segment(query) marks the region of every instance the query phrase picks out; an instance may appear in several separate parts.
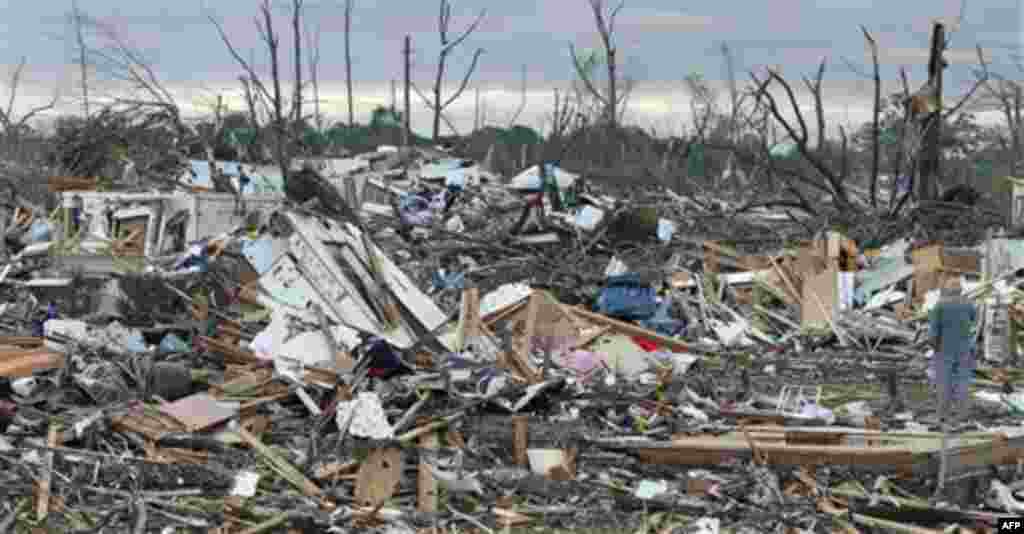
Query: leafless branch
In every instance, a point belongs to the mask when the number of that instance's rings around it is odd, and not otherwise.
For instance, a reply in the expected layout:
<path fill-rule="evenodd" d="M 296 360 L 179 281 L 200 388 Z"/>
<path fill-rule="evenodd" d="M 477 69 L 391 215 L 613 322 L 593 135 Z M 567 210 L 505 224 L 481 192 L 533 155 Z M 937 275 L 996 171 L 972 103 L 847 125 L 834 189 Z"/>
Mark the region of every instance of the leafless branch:
<path fill-rule="evenodd" d="M 307 63 L 309 71 L 309 77 L 313 92 L 314 118 L 314 122 L 318 131 L 323 131 L 323 119 L 320 112 L 319 74 L 320 58 L 320 48 L 321 28 L 318 24 L 313 32 L 307 27 L 305 31 L 306 39 Z"/>
<path fill-rule="evenodd" d="M 760 101 L 766 103 L 771 114 L 777 123 L 781 125 L 790 137 L 796 144 L 797 150 L 806 161 L 825 178 L 829 187 L 828 191 L 839 204 L 848 204 L 842 177 L 836 175 L 816 154 L 812 153 L 807 144 L 808 136 L 807 127 L 797 103 L 794 93 L 788 82 L 773 70 L 769 69 L 768 77 L 761 81 L 755 74 L 750 73 L 756 88 L 755 93 Z M 796 131 L 792 124 L 784 117 L 774 97 L 768 89 L 773 81 L 782 86 L 797 117 L 800 133 Z"/>
<path fill-rule="evenodd" d="M 303 90 L 302 63 L 302 24 L 301 24 L 303 5 L 303 0 L 292 0 L 292 23 L 294 55 L 294 93 L 292 105 L 292 115 L 294 124 L 298 128 L 302 118 Z"/>
<path fill-rule="evenodd" d="M 810 92 L 814 101 L 816 117 L 818 128 L 818 141 L 816 146 L 819 151 L 825 149 L 825 125 L 824 108 L 822 100 L 822 83 L 827 61 L 823 59 L 820 63 L 815 78 L 812 80 L 807 77 L 803 77 L 805 84 Z"/>
<path fill-rule="evenodd" d="M 879 123 L 881 110 L 881 83 L 878 47 L 877 43 L 866 27 L 860 26 L 870 49 L 873 67 L 873 74 L 872 78 L 874 90 L 873 101 L 872 130 L 872 171 L 870 181 L 870 201 L 872 208 L 877 208 L 877 186 L 880 169 L 880 127 Z M 844 147 L 844 158 L 846 156 Z M 844 136 L 844 146 L 846 141 Z"/>
<path fill-rule="evenodd" d="M 349 127 L 355 127 L 352 79 L 351 38 L 351 23 L 353 4 L 353 0 L 346 0 L 344 11 L 344 46 L 346 77 L 346 85 L 347 99 L 348 117 Z"/>
<path fill-rule="evenodd" d="M 570 41 L 569 45 L 571 58 L 576 72 L 578 76 L 586 88 L 597 101 L 606 106 L 608 102 L 606 98 L 596 87 L 591 79 L 591 75 L 585 71 L 585 69 L 576 52 L 574 45 Z"/>
<path fill-rule="evenodd" d="M 215 27 L 222 41 L 234 59 L 242 68 L 247 74 L 246 78 L 251 86 L 266 99 L 271 100 L 272 98 L 269 92 L 262 82 L 252 65 L 241 56 L 235 48 L 223 29 L 221 25 L 213 16 L 207 17 Z M 257 27 L 261 26 L 257 19 Z"/>
<path fill-rule="evenodd" d="M 990 76 L 988 66 L 985 60 L 982 48 L 978 44 L 976 51 L 981 69 L 977 74 L 975 82 L 966 94 L 961 98 L 959 102 L 955 105 L 943 116 L 943 120 L 948 120 L 948 118 L 954 115 L 967 103 L 973 98 L 978 88 L 986 83 Z"/>
<path fill-rule="evenodd" d="M 527 66 L 524 64 L 521 71 L 521 99 L 518 107 L 508 122 L 508 128 L 513 127 L 521 115 L 525 108 L 526 104 L 527 82 Z"/>
<path fill-rule="evenodd" d="M 440 0 L 439 5 L 438 31 L 441 48 L 438 54 L 438 59 L 433 88 L 433 101 L 428 106 L 434 113 L 433 121 L 432 136 L 436 142 L 440 133 L 440 123 L 443 111 L 462 95 L 476 69 L 478 61 L 483 49 L 478 48 L 474 53 L 469 67 L 456 91 L 446 100 L 442 100 L 442 95 L 447 59 L 454 49 L 476 30 L 486 14 L 486 10 L 482 10 L 466 30 L 453 40 L 450 40 L 449 35 L 452 11 L 450 0 Z"/>
<path fill-rule="evenodd" d="M 449 107 L 454 101 L 458 99 L 465 90 L 476 67 L 479 58 L 483 51 L 482 49 L 477 49 L 474 53 L 471 63 L 457 90 L 442 104 L 442 109 Z"/>
<path fill-rule="evenodd" d="M 428 108 L 433 108 L 433 104 L 427 95 L 422 92 L 414 82 L 410 82 L 410 86 L 423 101 Z M 440 118 L 454 135 L 458 135 L 458 131 L 445 112 L 441 111 Z"/>

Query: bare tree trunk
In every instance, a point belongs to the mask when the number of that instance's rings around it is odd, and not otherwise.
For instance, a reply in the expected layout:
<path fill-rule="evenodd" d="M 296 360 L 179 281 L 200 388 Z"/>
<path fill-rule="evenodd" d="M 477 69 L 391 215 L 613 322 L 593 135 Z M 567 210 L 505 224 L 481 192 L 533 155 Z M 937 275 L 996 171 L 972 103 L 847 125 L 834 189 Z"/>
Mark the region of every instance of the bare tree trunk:
<path fill-rule="evenodd" d="M 939 104 L 937 108 L 925 122 L 924 154 L 921 163 L 921 171 L 918 177 L 920 181 L 918 191 L 920 200 L 935 200 L 938 195 L 938 182 L 941 170 L 941 151 L 940 144 L 943 118 L 942 105 L 942 77 L 945 66 L 942 56 L 945 45 L 945 32 L 943 23 L 935 23 L 934 27 L 929 65 L 929 82 L 934 84 L 934 88 Z"/>
<path fill-rule="evenodd" d="M 407 35 L 405 38 L 403 53 L 404 58 L 404 113 L 403 118 L 404 126 L 403 130 L 404 134 L 404 139 L 403 144 L 407 149 L 412 142 L 411 127 L 411 101 L 410 97 L 411 81 L 410 75 L 411 65 L 411 37 Z"/>
<path fill-rule="evenodd" d="M 509 121 L 508 120 L 507 128 L 512 128 L 518 120 L 526 105 L 527 89 L 527 80 L 526 76 L 527 72 L 527 67 L 524 63 L 521 70 L 521 80 L 520 101 L 519 105 Z"/>
<path fill-rule="evenodd" d="M 293 14 L 292 21 L 295 71 L 294 90 L 294 119 L 297 128 L 303 117 L 302 110 L 303 81 L 302 80 L 302 62 L 301 23 L 302 0 L 293 0 Z"/>
<path fill-rule="evenodd" d="M 872 208 L 877 209 L 877 191 L 880 168 L 880 132 L 879 128 L 881 105 L 881 83 L 877 43 L 867 30 L 862 25 L 862 30 L 869 45 L 872 53 L 874 94 L 873 105 L 872 132 L 872 171 L 870 181 L 870 201 Z"/>
<path fill-rule="evenodd" d="M 486 10 L 481 11 L 477 17 L 462 34 L 451 40 L 449 33 L 451 17 L 451 9 L 450 0 L 440 0 L 439 26 L 438 28 L 441 48 L 438 55 L 438 62 L 433 87 L 433 101 L 429 104 L 433 112 L 432 139 L 437 142 L 440 135 L 440 124 L 444 110 L 453 102 L 459 98 L 464 91 L 476 67 L 483 50 L 478 48 L 474 53 L 470 66 L 456 91 L 446 100 L 442 101 L 443 81 L 447 59 L 450 53 L 470 35 L 474 32 L 486 13 Z"/>
<path fill-rule="evenodd" d="M 618 108 L 616 60 L 616 50 L 609 45 L 607 52 L 608 90 L 608 100 L 609 102 L 607 111 L 608 115 L 608 124 L 613 133 L 617 128 Z"/>
<path fill-rule="evenodd" d="M 287 138 L 288 134 L 284 109 L 284 100 L 281 87 L 281 83 L 279 59 L 279 40 L 274 31 L 270 5 L 268 0 L 264 0 L 261 10 L 264 18 L 264 24 L 265 40 L 270 57 L 272 82 L 274 91 L 273 96 L 273 102 L 275 129 L 275 156 L 284 180 L 286 181 L 290 170 L 290 163 L 287 157 Z"/>
<path fill-rule="evenodd" d="M 80 82 L 83 99 L 83 109 L 84 117 L 88 118 L 90 115 L 90 105 L 88 85 L 88 65 L 86 57 L 87 51 L 83 30 L 83 26 L 81 18 L 81 12 L 78 7 L 77 0 L 72 0 L 74 24 L 75 25 L 77 46 L 79 50 L 78 58 L 81 78 Z"/>
<path fill-rule="evenodd" d="M 447 53 L 446 48 L 442 48 L 442 52 L 440 53 L 433 88 L 433 101 L 432 138 L 433 143 L 437 143 L 440 135 L 440 126 L 442 111 L 441 93 Z"/>
<path fill-rule="evenodd" d="M 614 26 L 616 17 L 624 6 L 624 0 L 620 0 L 617 6 L 606 15 L 605 10 L 605 0 L 588 0 L 605 53 L 608 82 L 608 86 L 604 94 L 597 88 L 590 74 L 586 72 L 571 42 L 570 51 L 576 71 L 586 89 L 603 107 L 603 114 L 610 129 L 614 131 L 618 125 L 620 100 L 619 92 L 621 80 L 618 79 L 617 64 L 617 49 L 614 42 Z"/>
<path fill-rule="evenodd" d="M 480 95 L 480 91 L 478 87 L 475 90 L 474 122 L 473 131 L 474 133 L 480 129 L 480 117 L 481 119 L 480 110 L 480 102 L 481 104 Z"/>
<path fill-rule="evenodd" d="M 346 77 L 347 104 L 348 110 L 348 122 L 350 127 L 355 127 L 354 115 L 353 98 L 351 60 L 351 17 L 353 4 L 352 0 L 346 0 L 345 9 L 344 34 Z"/>
<path fill-rule="evenodd" d="M 1013 95 L 1013 108 L 1012 119 L 1009 123 L 1011 133 L 1012 151 L 1013 149 L 1011 164 L 1011 176 L 1017 176 L 1017 172 L 1022 156 L 1022 141 L 1021 137 L 1023 124 L 1022 123 L 1022 106 L 1024 106 L 1024 98 L 1022 98 L 1022 89 L 1020 85 L 1015 85 Z"/>
<path fill-rule="evenodd" d="M 305 31 L 307 39 L 306 47 L 308 55 L 307 60 L 309 67 L 309 77 L 313 92 L 314 118 L 315 127 L 318 133 L 323 133 L 323 121 L 320 106 L 319 79 L 320 49 L 321 28 L 318 24 L 315 31 L 311 32 L 307 26 Z"/>
<path fill-rule="evenodd" d="M 254 134 L 248 147 L 246 147 L 245 154 L 249 156 L 249 159 L 258 159 L 258 157 L 253 158 L 252 149 L 259 145 L 260 137 L 259 118 L 256 105 L 257 103 L 252 80 L 246 76 L 240 76 L 239 80 L 243 88 L 243 94 L 246 103 L 250 127 L 254 129 Z"/>

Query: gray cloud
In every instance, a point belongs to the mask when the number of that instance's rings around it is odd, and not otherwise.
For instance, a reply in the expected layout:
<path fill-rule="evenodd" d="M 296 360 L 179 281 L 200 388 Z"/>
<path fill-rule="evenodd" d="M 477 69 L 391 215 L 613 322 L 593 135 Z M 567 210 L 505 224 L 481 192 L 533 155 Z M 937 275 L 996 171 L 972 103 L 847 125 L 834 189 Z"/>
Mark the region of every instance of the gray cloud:
<path fill-rule="evenodd" d="M 683 10 L 677 0 L 629 0 L 620 15 L 618 40 L 625 71 L 639 82 L 635 104 L 637 120 L 672 122 L 688 108 L 680 80 L 689 72 L 700 72 L 713 81 L 725 78 L 718 43 L 727 42 L 735 54 L 741 83 L 748 81 L 747 70 L 775 64 L 791 78 L 812 73 L 823 56 L 828 58 L 826 83 L 831 116 L 856 115 L 870 102 L 870 86 L 842 61 L 848 59 L 865 71 L 870 65 L 859 24 L 876 34 L 883 49 L 882 78 L 895 81 L 900 66 L 906 66 L 915 88 L 924 79 L 924 56 L 933 16 L 953 21 L 959 14 L 960 0 L 909 0 L 884 2 L 864 0 L 775 0 L 766 3 L 747 0 L 709 0 L 687 3 Z M 538 121 L 550 104 L 552 87 L 563 86 L 573 75 L 568 55 L 569 41 L 584 49 L 600 45 L 585 0 L 499 2 L 495 0 L 454 0 L 454 30 L 462 30 L 482 7 L 489 12 L 480 29 L 451 60 L 448 88 L 457 83 L 475 47 L 486 49 L 472 87 L 479 87 L 495 113 L 512 111 L 518 103 L 520 65 L 528 64 L 529 116 Z M 239 70 L 206 17 L 215 14 L 242 53 L 254 50 L 262 73 L 267 67 L 253 22 L 258 9 L 256 0 L 239 0 L 193 1 L 152 3 L 123 0 L 93 0 L 81 3 L 91 15 L 110 22 L 124 38 L 146 52 L 163 78 L 188 100 L 200 87 L 232 89 Z M 430 82 L 437 51 L 437 3 L 430 1 L 357 0 L 353 22 L 354 72 L 361 111 L 389 100 L 388 81 L 401 78 L 401 41 L 407 33 L 414 39 L 414 80 L 425 89 Z M 29 57 L 33 91 L 45 98 L 54 84 L 73 90 L 68 44 L 50 37 L 67 35 L 66 5 L 49 2 L 12 2 L 0 23 L 0 45 L 9 52 L 4 61 L 14 64 L 21 53 Z M 1010 49 L 1021 45 L 1021 10 L 1019 0 L 989 0 L 969 3 L 965 20 L 954 29 L 947 86 L 951 92 L 963 90 L 971 77 L 974 44 L 986 45 L 996 72 L 1019 76 L 1008 57 Z M 342 1 L 308 0 L 308 27 L 321 29 L 321 77 L 335 104 L 344 73 L 342 58 Z M 290 72 L 290 31 L 285 10 L 275 19 L 282 34 L 282 61 Z M 472 120 L 472 90 L 451 110 L 454 115 Z M 666 120 L 657 119 L 657 113 L 670 113 Z"/>

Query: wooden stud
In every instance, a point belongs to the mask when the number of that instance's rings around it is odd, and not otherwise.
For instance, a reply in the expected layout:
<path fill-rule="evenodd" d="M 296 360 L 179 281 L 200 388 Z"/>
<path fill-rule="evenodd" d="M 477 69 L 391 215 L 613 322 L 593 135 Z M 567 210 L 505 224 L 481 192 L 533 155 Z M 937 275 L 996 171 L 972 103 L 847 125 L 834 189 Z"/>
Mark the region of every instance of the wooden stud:
<path fill-rule="evenodd" d="M 357 477 L 355 497 L 359 505 L 374 508 L 379 506 L 393 496 L 401 478 L 402 466 L 402 449 L 395 447 L 373 449 L 360 467 Z"/>
<path fill-rule="evenodd" d="M 527 452 L 528 446 L 528 416 L 522 415 L 512 417 L 513 425 L 513 454 L 516 464 L 522 467 L 527 467 L 529 464 Z"/>
<path fill-rule="evenodd" d="M 432 513 L 437 512 L 438 506 L 438 485 L 430 469 L 427 461 L 425 455 L 421 455 L 418 468 L 417 485 L 417 511 L 425 513 Z M 420 449 L 436 450 L 439 446 L 439 440 L 436 432 L 429 432 L 420 437 Z M 428 421 L 421 421 L 421 424 L 426 424 Z"/>
<path fill-rule="evenodd" d="M 47 451 L 45 458 L 45 465 L 41 482 L 40 480 L 36 512 L 37 520 L 41 521 L 45 519 L 49 512 L 49 504 L 51 496 L 51 490 L 54 455 L 53 451 Z M 52 448 L 57 446 L 59 433 L 55 424 L 51 423 L 49 427 L 47 441 L 48 446 Z"/>

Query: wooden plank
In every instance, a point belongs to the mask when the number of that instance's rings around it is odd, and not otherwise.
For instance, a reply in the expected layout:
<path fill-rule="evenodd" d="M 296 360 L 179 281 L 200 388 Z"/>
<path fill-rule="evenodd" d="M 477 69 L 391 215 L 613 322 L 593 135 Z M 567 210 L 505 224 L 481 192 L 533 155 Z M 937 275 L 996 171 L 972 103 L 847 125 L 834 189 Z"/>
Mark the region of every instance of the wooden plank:
<path fill-rule="evenodd" d="M 199 340 L 207 345 L 211 350 L 224 356 L 226 361 L 230 363 L 252 366 L 267 367 L 272 365 L 271 361 L 259 357 L 251 351 L 218 339 L 200 336 Z M 338 380 L 338 374 L 332 370 L 316 367 L 306 367 L 303 379 L 306 383 L 318 382 L 332 384 Z"/>
<path fill-rule="evenodd" d="M 480 305 L 479 288 L 467 288 L 463 290 L 456 339 L 457 350 L 464 350 L 467 343 L 481 334 L 480 328 L 482 326 L 479 315 Z"/>
<path fill-rule="evenodd" d="M 238 428 L 235 432 L 240 438 L 256 451 L 258 455 L 266 462 L 276 464 L 276 470 L 286 471 L 289 476 L 289 480 L 293 482 L 303 494 L 319 501 L 322 508 L 332 510 L 337 507 L 329 501 L 323 491 L 315 484 L 303 475 L 300 471 L 280 457 L 257 438 L 243 428 Z"/>
<path fill-rule="evenodd" d="M 830 268 L 825 271 L 805 279 L 803 284 L 801 306 L 801 322 L 803 326 L 813 326 L 820 327 L 829 326 L 837 309 L 837 304 L 839 295 L 838 282 L 838 271 Z"/>
<path fill-rule="evenodd" d="M 854 465 L 862 467 L 879 467 L 912 470 L 915 465 L 925 462 L 926 458 L 918 456 L 906 449 L 877 447 L 873 448 L 834 446 L 791 445 L 766 442 L 756 443 L 757 449 L 769 464 L 810 466 L 831 465 Z M 666 465 L 708 465 L 724 463 L 734 458 L 749 458 L 753 452 L 746 442 L 706 438 L 695 438 L 691 440 L 677 441 L 671 447 L 659 448 L 637 448 L 636 452 L 643 462 Z"/>
<path fill-rule="evenodd" d="M 20 349 L 0 352 L 0 377 L 18 378 L 32 376 L 34 373 L 63 367 L 65 362 L 65 355 L 45 349 L 37 349 L 27 350 Z"/>
<path fill-rule="evenodd" d="M 517 465 L 521 467 L 529 467 L 527 451 L 529 441 L 528 436 L 528 416 L 519 415 L 512 418 L 513 426 L 513 457 Z"/>
<path fill-rule="evenodd" d="M 427 455 L 423 454 L 420 458 L 417 474 L 417 511 L 425 513 L 433 513 L 437 512 L 438 504 L 438 486 L 437 482 L 434 478 L 429 466 Z M 437 432 L 423 434 L 420 439 L 420 448 L 435 450 L 439 447 L 439 442 Z"/>
<path fill-rule="evenodd" d="M 658 344 L 671 350 L 681 352 L 687 352 L 692 349 L 688 344 L 678 340 L 661 335 L 636 325 L 624 322 L 599 314 L 588 311 L 579 307 L 570 307 L 569 310 L 574 314 L 592 323 L 598 324 L 611 327 L 615 332 L 630 336 L 634 336 L 658 343 Z"/>
<path fill-rule="evenodd" d="M 509 356 L 514 359 L 513 366 L 523 377 L 526 380 L 531 383 L 536 383 L 540 381 L 538 374 L 534 369 L 530 361 L 532 342 L 536 329 L 537 317 L 539 310 L 540 302 L 532 294 L 527 305 L 524 325 L 523 330 L 516 341 L 518 346 Z"/>
<path fill-rule="evenodd" d="M 921 268 L 927 271 L 937 270 L 943 266 L 943 245 L 937 244 L 916 249 L 911 252 L 912 261 L 915 267 Z"/>
<path fill-rule="evenodd" d="M 54 454 L 52 450 L 45 453 L 45 465 L 41 482 L 40 480 L 36 511 L 36 516 L 38 521 L 44 520 L 48 514 L 51 495 L 51 488 L 53 472 Z M 57 425 L 51 423 L 48 430 L 47 445 L 51 448 L 56 447 L 59 434 Z"/>
<path fill-rule="evenodd" d="M 44 340 L 42 337 L 28 336 L 0 336 L 0 345 L 7 345 L 22 348 L 40 348 L 44 346 Z"/>
<path fill-rule="evenodd" d="M 381 505 L 393 496 L 401 478 L 402 466 L 402 452 L 400 448 L 394 447 L 384 447 L 371 450 L 367 459 L 363 461 L 358 472 L 355 493 L 357 504 L 373 508 Z"/>
<path fill-rule="evenodd" d="M 167 434 L 186 431 L 185 425 L 170 417 L 152 410 L 138 409 L 127 414 L 111 418 L 111 425 L 114 430 L 121 431 L 133 432 L 153 441 L 158 441 Z"/>

